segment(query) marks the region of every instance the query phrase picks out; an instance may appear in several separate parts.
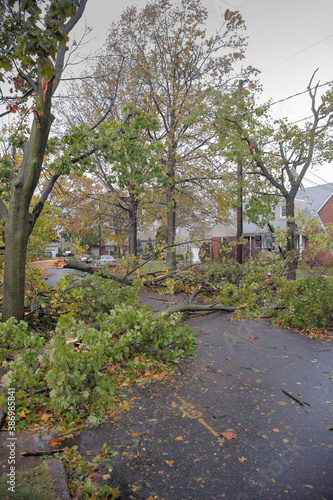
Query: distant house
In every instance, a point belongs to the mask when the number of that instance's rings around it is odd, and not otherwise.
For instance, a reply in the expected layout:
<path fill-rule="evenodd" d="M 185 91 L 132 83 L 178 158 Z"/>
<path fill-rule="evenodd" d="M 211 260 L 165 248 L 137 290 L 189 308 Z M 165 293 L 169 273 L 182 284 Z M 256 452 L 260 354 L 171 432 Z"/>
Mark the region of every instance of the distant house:
<path fill-rule="evenodd" d="M 105 242 L 101 247 L 101 248 L 97 245 L 91 246 L 90 251 L 93 256 L 108 255 L 121 254 L 125 254 L 128 250 L 127 245 L 123 245 L 111 239 L 106 241 Z"/>
<path fill-rule="evenodd" d="M 57 255 L 60 249 L 59 244 L 58 242 L 52 242 L 51 244 L 50 242 L 45 250 L 45 254 L 53 259 L 56 258 Z"/>
<path fill-rule="evenodd" d="M 191 255 L 191 259 L 193 263 L 199 262 L 199 248 L 197 244 L 192 240 L 191 234 L 189 230 L 183 227 L 179 226 L 176 230 L 176 255 L 181 255 L 185 258 L 187 255 Z"/>
<path fill-rule="evenodd" d="M 199 248 L 191 239 L 191 233 L 185 227 L 178 226 L 176 229 L 176 254 L 181 255 L 185 258 L 187 252 L 192 252 L 192 262 L 199 262 Z M 157 220 L 149 226 L 146 230 L 142 231 L 138 231 L 138 239 L 140 239 L 143 249 L 145 248 L 148 242 L 148 237 L 154 245 L 156 236 L 156 232 L 159 226 L 163 224 L 162 222 Z"/>
<path fill-rule="evenodd" d="M 137 238 L 141 240 L 142 249 L 144 250 L 147 245 L 149 239 L 149 237 L 153 245 L 154 244 L 156 236 L 156 232 L 158 228 L 162 223 L 161 221 L 157 220 L 152 223 L 146 228 L 143 228 L 137 232 Z"/>
<path fill-rule="evenodd" d="M 318 219 L 318 224 L 322 223 L 324 227 L 329 223 L 333 223 L 333 184 L 327 184 L 308 188 L 303 191 L 299 191 L 295 200 L 295 213 L 297 222 L 297 215 L 302 212 L 308 216 L 316 216 Z M 247 240 L 243 246 L 243 261 L 251 257 L 255 257 L 261 252 L 279 251 L 275 243 L 274 235 L 268 226 L 261 228 L 252 223 L 248 222 L 245 217 L 243 224 L 243 239 Z M 236 242 L 236 221 L 234 217 L 227 223 L 219 223 L 207 234 L 207 238 L 210 243 L 211 255 L 211 261 L 216 260 L 221 243 Z M 282 230 L 286 230 L 286 207 L 283 199 L 278 204 L 275 211 L 275 217 L 270 224 L 274 231 L 278 228 Z M 296 236 L 296 246 L 302 254 L 308 247 L 307 241 L 300 232 Z M 230 256 L 235 257 L 235 245 L 231 245 Z"/>
<path fill-rule="evenodd" d="M 311 187 L 305 189 L 307 200 L 306 200 L 310 213 L 316 214 L 319 219 L 322 223 L 324 227 L 329 223 L 333 223 L 333 183 L 329 183 L 325 184 Z"/>

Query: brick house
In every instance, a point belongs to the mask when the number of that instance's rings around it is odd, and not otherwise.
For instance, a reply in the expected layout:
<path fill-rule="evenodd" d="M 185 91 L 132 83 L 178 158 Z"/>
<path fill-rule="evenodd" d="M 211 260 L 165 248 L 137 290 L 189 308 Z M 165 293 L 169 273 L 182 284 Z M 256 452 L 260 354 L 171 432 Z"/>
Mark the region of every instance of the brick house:
<path fill-rule="evenodd" d="M 325 227 L 328 223 L 333 223 L 333 183 L 307 188 L 304 191 L 299 191 L 295 200 L 295 214 L 297 220 L 297 215 L 301 212 L 305 213 L 308 217 L 316 215 L 320 225 L 320 221 Z M 246 221 L 246 217 L 244 217 L 243 228 L 243 236 L 246 242 L 243 246 L 243 261 L 251 257 L 255 257 L 261 252 L 278 251 L 277 245 L 274 245 L 274 236 L 268 227 L 261 228 L 252 223 Z M 235 245 L 230 243 L 236 242 L 236 219 L 234 218 L 227 223 L 219 223 L 207 234 L 207 238 L 210 243 L 211 254 L 210 256 L 212 261 L 216 260 L 221 243 L 225 242 L 226 246 L 230 244 L 230 252 L 229 256 L 235 258 Z M 284 201 L 281 199 L 276 208 L 275 219 L 270 223 L 275 231 L 278 227 L 282 230 L 286 230 L 286 214 Z M 296 237 L 296 248 L 299 248 L 301 254 L 309 247 L 306 240 L 300 232 Z"/>
<path fill-rule="evenodd" d="M 310 203 L 309 209 L 311 209 L 318 215 L 321 222 L 323 223 L 324 227 L 329 223 L 333 223 L 333 183 L 327 183 L 327 184 L 310 187 L 305 189 L 308 199 L 308 204 Z"/>

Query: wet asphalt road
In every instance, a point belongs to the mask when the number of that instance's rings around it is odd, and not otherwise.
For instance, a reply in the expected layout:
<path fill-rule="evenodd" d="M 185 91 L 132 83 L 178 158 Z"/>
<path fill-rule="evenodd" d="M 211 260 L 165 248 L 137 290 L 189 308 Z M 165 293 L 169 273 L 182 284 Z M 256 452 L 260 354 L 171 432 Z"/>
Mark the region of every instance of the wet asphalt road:
<path fill-rule="evenodd" d="M 78 271 L 74 271 L 70 269 L 46 269 L 44 273 L 44 278 L 47 284 L 53 287 L 57 284 L 61 277 L 69 273 L 71 273 L 78 277 L 85 277 L 90 275 L 87 273 L 82 272 Z"/>
<path fill-rule="evenodd" d="M 251 499 L 333 499 L 333 431 L 328 428 L 333 425 L 332 362 L 332 342 L 321 340 L 311 340 L 296 333 L 272 326 L 268 320 L 230 322 L 228 315 L 217 313 L 187 321 L 199 339 L 195 356 L 183 362 L 173 375 L 138 388 L 129 388 L 125 396 L 130 409 L 106 423 L 82 432 L 78 437 L 63 444 L 71 446 L 77 444 L 80 452 L 99 451 L 105 441 L 116 454 L 101 472 L 110 474 L 109 484 L 120 487 L 123 499 L 157 499 L 161 500 L 214 499 L 244 500 Z M 147 298 L 155 294 L 146 294 L 144 301 L 152 304 L 154 308 L 161 307 L 163 303 Z"/>

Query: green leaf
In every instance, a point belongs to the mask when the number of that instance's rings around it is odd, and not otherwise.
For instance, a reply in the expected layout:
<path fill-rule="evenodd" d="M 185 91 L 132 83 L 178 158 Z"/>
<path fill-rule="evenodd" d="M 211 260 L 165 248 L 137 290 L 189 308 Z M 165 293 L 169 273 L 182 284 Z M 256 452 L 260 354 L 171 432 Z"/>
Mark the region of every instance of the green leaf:
<path fill-rule="evenodd" d="M 92 415 L 91 414 L 88 418 L 88 421 L 93 424 L 96 424 L 98 422 L 98 418 Z"/>

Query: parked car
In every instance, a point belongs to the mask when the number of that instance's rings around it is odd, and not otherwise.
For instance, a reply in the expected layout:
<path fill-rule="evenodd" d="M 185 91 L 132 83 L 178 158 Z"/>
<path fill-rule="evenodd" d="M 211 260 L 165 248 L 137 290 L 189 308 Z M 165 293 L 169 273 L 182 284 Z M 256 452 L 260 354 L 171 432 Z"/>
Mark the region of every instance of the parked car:
<path fill-rule="evenodd" d="M 92 261 L 92 256 L 87 254 L 84 254 L 80 256 L 79 260 L 82 262 L 87 263 L 91 263 Z"/>
<path fill-rule="evenodd" d="M 98 257 L 95 263 L 96 266 L 98 267 L 106 264 L 106 265 L 110 267 L 110 266 L 115 267 L 119 265 L 112 255 L 100 255 L 102 256 Z"/>

